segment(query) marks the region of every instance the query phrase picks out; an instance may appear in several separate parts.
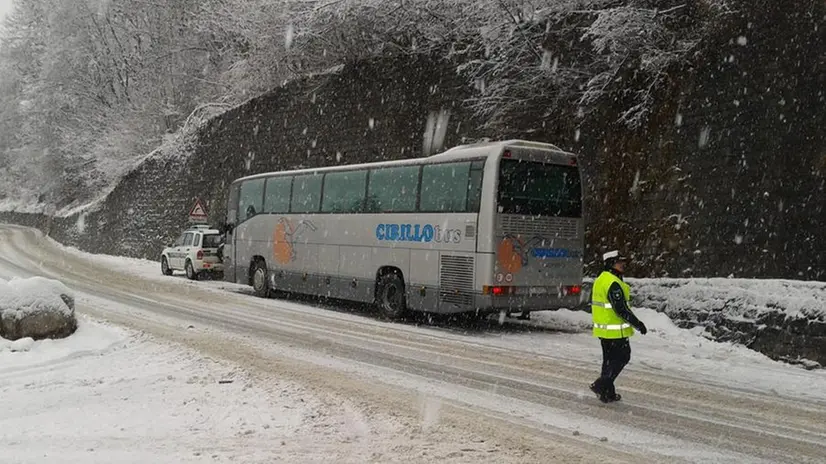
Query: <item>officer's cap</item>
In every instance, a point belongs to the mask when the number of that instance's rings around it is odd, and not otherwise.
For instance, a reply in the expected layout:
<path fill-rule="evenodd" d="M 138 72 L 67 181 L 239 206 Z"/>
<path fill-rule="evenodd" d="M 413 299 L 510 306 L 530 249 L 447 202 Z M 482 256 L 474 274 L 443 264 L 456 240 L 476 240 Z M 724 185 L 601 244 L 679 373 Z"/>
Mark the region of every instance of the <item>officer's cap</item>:
<path fill-rule="evenodd" d="M 618 250 L 613 250 L 603 254 L 603 261 L 607 263 L 607 262 L 612 261 L 610 262 L 628 261 L 628 258 L 620 253 Z"/>

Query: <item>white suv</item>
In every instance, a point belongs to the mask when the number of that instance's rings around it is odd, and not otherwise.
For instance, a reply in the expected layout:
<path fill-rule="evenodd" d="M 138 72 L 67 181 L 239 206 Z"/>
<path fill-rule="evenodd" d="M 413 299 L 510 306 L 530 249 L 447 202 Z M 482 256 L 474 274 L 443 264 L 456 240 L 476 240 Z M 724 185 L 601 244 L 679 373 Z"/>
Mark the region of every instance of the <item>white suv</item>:
<path fill-rule="evenodd" d="M 223 272 L 223 264 L 219 252 L 219 247 L 222 243 L 223 238 L 219 231 L 205 226 L 194 226 L 184 231 L 175 243 L 166 247 L 162 252 L 161 261 L 161 270 L 164 275 L 172 275 L 174 270 L 184 270 L 189 279 L 196 280 L 202 273 L 218 273 Z"/>

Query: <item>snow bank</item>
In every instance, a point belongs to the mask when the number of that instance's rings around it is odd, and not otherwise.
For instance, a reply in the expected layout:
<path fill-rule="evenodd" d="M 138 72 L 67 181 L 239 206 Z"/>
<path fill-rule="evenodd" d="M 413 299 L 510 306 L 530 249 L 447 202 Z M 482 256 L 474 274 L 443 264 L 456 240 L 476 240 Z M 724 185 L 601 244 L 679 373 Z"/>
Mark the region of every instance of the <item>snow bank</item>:
<path fill-rule="evenodd" d="M 628 279 L 636 294 L 635 305 L 649 307 L 668 314 L 679 315 L 679 319 L 693 318 L 700 326 L 708 313 L 724 313 L 730 318 L 756 322 L 770 315 L 780 314 L 783 318 L 826 321 L 826 282 L 811 282 L 780 280 L 736 279 L 715 278 L 707 279 Z"/>
<path fill-rule="evenodd" d="M 648 308 L 638 307 L 634 311 L 650 330 L 646 335 L 635 335 L 632 339 L 632 359 L 629 370 L 643 369 L 714 386 L 776 396 L 819 402 L 826 401 L 826 369 L 808 371 L 796 366 L 774 360 L 764 354 L 737 343 L 712 340 L 704 327 L 698 326 L 688 329 L 678 327 L 666 314 Z M 592 366 L 594 375 L 598 375 L 602 354 L 598 342 L 591 336 L 591 315 L 585 312 L 561 310 L 533 313 L 530 321 L 510 320 L 511 324 L 533 325 L 544 330 L 530 331 L 510 331 L 499 337 L 490 337 L 489 342 L 504 349 L 525 350 L 542 355 L 552 353 L 556 357 L 564 357 L 581 366 L 586 365 Z M 547 330 L 559 331 L 552 336 L 547 336 Z"/>
<path fill-rule="evenodd" d="M 632 290 L 634 312 L 653 310 L 644 320 L 648 328 L 652 329 L 649 319 L 656 318 L 659 331 L 678 330 L 671 335 L 680 335 L 679 329 L 692 329 L 692 333 L 712 340 L 739 344 L 774 359 L 815 368 L 826 364 L 826 282 L 797 281 L 773 279 L 687 278 L 627 278 Z M 575 308 L 590 321 L 589 306 L 592 279 L 587 277 L 583 287 L 583 304 Z M 552 319 L 558 324 L 560 320 L 569 322 L 573 316 L 561 312 Z"/>
<path fill-rule="evenodd" d="M 582 332 L 591 333 L 592 325 L 592 318 L 590 314 L 582 311 L 575 311 L 564 309 L 554 311 L 547 311 L 532 313 L 531 322 L 522 324 L 529 325 L 537 325 L 541 327 L 554 329 L 569 332 Z M 651 309 L 642 307 L 634 309 L 635 314 L 646 324 L 649 334 L 657 334 L 669 337 L 685 337 L 687 333 L 692 333 L 691 338 L 696 338 L 695 331 L 688 331 L 677 326 L 668 315 Z"/>
<path fill-rule="evenodd" d="M 685 328 L 698 327 L 705 329 L 705 334 L 715 340 L 739 343 L 762 353 L 774 359 L 803 364 L 808 367 L 817 367 L 817 364 L 826 365 L 826 283 L 782 280 L 732 279 L 719 278 L 695 279 L 627 279 L 633 290 L 635 307 L 650 308 L 667 315 L 677 326 Z"/>
<path fill-rule="evenodd" d="M 74 296 L 72 291 L 59 281 L 40 277 L 24 278 L 13 278 L 10 282 L 0 278 L 0 336 L 14 340 L 27 337 L 36 339 L 47 338 L 62 338 L 71 335 L 77 327 L 74 309 Z"/>
<path fill-rule="evenodd" d="M 126 331 L 117 327 L 94 322 L 86 318 L 81 318 L 76 331 L 72 337 L 61 339 L 44 339 L 36 341 L 28 337 L 12 341 L 0 338 L 0 378 L 4 375 L 22 368 L 30 368 L 34 366 L 51 365 L 83 355 L 104 353 L 127 339 Z"/>

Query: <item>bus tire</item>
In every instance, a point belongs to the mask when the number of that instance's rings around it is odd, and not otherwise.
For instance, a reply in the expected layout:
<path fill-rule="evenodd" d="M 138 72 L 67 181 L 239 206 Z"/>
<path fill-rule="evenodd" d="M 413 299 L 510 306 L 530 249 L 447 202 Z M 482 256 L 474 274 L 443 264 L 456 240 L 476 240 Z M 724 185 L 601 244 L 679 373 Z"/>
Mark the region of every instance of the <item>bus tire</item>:
<path fill-rule="evenodd" d="M 405 288 L 403 279 L 399 274 L 393 272 L 381 275 L 377 288 L 376 300 L 382 315 L 390 319 L 397 319 L 403 316 L 407 310 Z"/>
<path fill-rule="evenodd" d="M 251 282 L 255 295 L 264 298 L 270 297 L 270 290 L 268 280 L 268 272 L 266 264 L 262 259 L 258 259 L 252 264 Z"/>

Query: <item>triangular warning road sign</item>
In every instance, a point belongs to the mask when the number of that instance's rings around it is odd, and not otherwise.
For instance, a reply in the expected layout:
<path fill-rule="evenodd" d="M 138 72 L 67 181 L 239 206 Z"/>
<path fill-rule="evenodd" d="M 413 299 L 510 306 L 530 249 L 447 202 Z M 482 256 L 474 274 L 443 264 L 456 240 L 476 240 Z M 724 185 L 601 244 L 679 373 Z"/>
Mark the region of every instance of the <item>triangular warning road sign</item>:
<path fill-rule="evenodd" d="M 200 199 L 196 199 L 196 201 L 189 213 L 190 220 L 200 222 L 207 220 L 207 215 L 206 210 L 203 204 Z"/>

